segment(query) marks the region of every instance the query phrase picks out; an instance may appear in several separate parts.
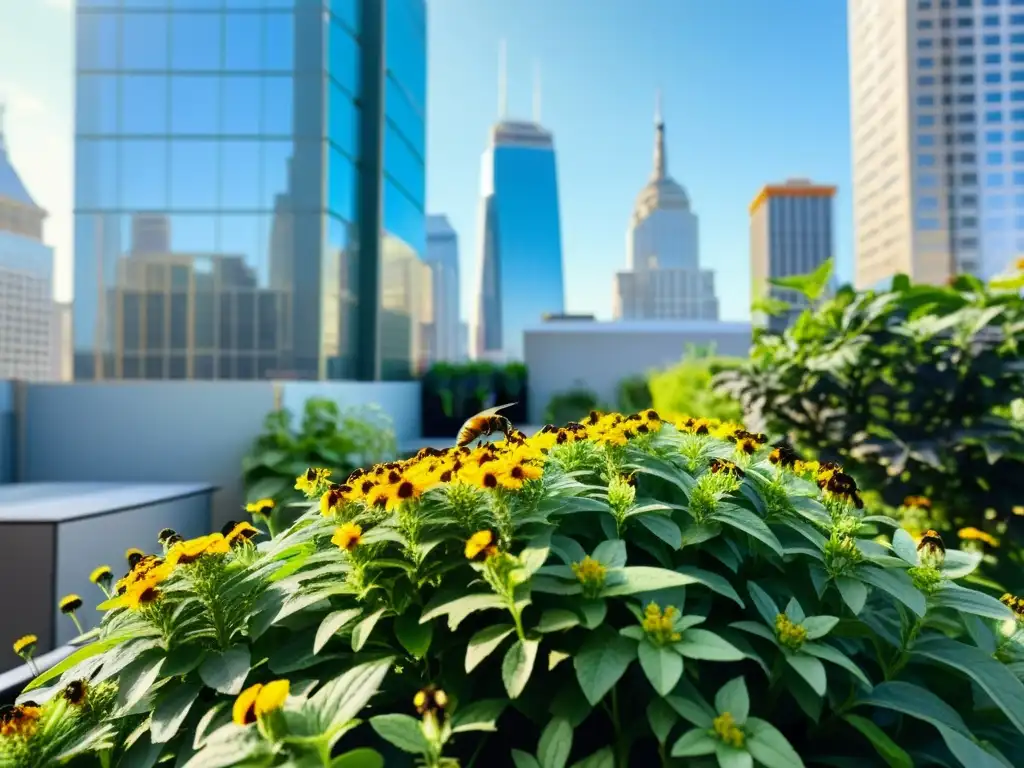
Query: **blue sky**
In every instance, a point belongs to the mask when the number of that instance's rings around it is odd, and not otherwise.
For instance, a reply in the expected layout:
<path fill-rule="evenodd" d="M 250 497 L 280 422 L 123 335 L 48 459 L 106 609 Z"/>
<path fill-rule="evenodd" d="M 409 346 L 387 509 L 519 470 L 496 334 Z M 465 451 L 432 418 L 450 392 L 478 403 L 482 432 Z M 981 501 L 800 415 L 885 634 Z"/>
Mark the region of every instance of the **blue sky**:
<path fill-rule="evenodd" d="M 797 176 L 836 184 L 836 255 L 848 277 L 852 245 L 846 8 L 844 0 L 429 0 L 428 204 L 431 211 L 447 213 L 460 236 L 464 316 L 470 316 L 476 279 L 477 218 L 480 160 L 490 124 L 496 119 L 499 40 L 507 39 L 510 116 L 530 117 L 533 62 L 540 61 L 543 86 L 542 122 L 554 132 L 557 148 L 568 310 L 610 316 L 613 272 L 625 266 L 625 236 L 633 201 L 651 171 L 655 91 L 662 88 L 670 172 L 689 192 L 700 221 L 702 265 L 716 270 L 723 319 L 743 319 L 749 315 L 748 205 L 762 184 Z"/>

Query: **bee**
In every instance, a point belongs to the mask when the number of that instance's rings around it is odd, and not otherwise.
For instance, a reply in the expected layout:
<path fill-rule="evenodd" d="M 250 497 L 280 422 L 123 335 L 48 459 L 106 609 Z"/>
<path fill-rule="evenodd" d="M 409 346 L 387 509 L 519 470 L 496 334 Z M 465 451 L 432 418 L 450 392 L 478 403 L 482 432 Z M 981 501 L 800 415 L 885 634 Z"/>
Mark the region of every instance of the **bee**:
<path fill-rule="evenodd" d="M 458 433 L 455 447 L 465 447 L 479 437 L 485 437 L 498 432 L 503 433 L 507 439 L 514 431 L 511 422 L 505 417 L 497 413 L 502 410 L 516 404 L 513 402 L 487 409 L 471 417 L 463 424 Z"/>

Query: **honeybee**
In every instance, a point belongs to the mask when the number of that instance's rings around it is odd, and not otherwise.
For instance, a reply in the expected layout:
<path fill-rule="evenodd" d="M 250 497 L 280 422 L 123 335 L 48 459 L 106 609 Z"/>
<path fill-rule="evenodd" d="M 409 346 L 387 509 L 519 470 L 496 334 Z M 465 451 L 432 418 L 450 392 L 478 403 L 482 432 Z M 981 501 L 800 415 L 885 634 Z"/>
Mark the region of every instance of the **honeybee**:
<path fill-rule="evenodd" d="M 455 447 L 465 447 L 479 437 L 485 437 L 498 432 L 503 433 L 507 439 L 513 432 L 513 427 L 509 419 L 497 413 L 517 403 L 513 402 L 487 409 L 471 417 L 463 424 L 458 433 Z"/>

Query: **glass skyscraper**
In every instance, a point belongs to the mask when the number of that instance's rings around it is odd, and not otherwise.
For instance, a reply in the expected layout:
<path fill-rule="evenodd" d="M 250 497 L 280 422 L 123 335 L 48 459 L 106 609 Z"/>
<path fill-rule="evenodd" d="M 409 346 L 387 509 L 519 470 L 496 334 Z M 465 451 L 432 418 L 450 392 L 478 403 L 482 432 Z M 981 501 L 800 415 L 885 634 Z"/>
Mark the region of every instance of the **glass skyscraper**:
<path fill-rule="evenodd" d="M 425 246 L 426 0 L 79 0 L 77 15 L 74 364 L 76 379 L 404 378 L 414 374 L 420 321 L 415 303 L 387 288 L 386 276 L 395 263 L 416 275 Z"/>
<path fill-rule="evenodd" d="M 482 160 L 480 280 L 473 342 L 477 359 L 523 360 L 523 331 L 540 324 L 545 314 L 564 314 L 564 285 L 556 159 L 552 134 L 533 122 L 502 121 L 492 128 L 489 145 Z"/>

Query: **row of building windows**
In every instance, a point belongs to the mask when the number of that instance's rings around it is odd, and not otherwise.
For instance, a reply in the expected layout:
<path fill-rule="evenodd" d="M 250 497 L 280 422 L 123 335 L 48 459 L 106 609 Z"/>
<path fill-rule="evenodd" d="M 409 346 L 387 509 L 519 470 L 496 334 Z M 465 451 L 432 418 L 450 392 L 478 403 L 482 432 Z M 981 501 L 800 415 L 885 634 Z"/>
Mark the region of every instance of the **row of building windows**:
<path fill-rule="evenodd" d="M 962 8 L 972 8 L 977 6 L 988 7 L 999 7 L 1004 0 L 954 0 L 933 0 L 918 0 L 917 6 L 918 10 L 929 10 L 934 8 L 949 9 L 953 7 Z M 1024 0 L 1009 0 L 1010 6 L 1024 6 Z"/>
<path fill-rule="evenodd" d="M 938 100 L 934 94 L 921 94 L 916 99 L 917 105 L 923 107 L 935 106 L 938 102 L 945 107 L 954 104 L 953 95 L 945 94 Z M 1004 102 L 1004 92 L 1000 91 L 984 92 L 984 102 L 996 104 Z M 955 103 L 961 105 L 973 105 L 976 101 L 975 93 L 959 93 L 955 99 Z M 1012 102 L 1024 102 L 1024 90 L 1015 90 L 1010 92 L 1008 100 Z"/>

